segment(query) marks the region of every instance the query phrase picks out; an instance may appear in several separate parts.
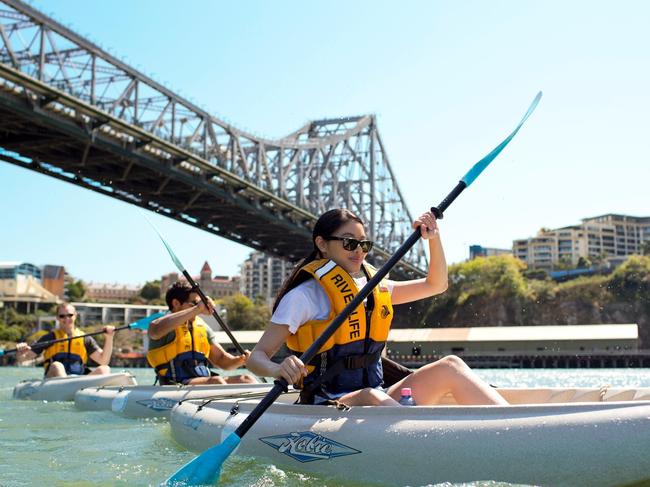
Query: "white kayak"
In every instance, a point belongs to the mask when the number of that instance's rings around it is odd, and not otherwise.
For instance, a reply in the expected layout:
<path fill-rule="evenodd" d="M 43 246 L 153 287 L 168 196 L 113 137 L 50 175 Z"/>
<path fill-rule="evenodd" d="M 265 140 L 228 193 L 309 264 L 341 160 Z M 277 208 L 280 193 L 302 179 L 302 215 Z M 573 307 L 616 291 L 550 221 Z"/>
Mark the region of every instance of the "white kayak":
<path fill-rule="evenodd" d="M 242 439 L 237 454 L 260 457 L 277 466 L 320 476 L 395 486 L 492 481 L 550 486 L 601 486 L 624 485 L 650 479 L 650 389 L 580 389 L 498 389 L 514 405 L 506 406 L 458 406 L 448 397 L 444 405 L 405 407 L 354 407 L 348 410 L 340 410 L 333 406 L 295 406 L 295 393 L 281 396 L 259 419 Z M 199 401 L 183 401 L 172 410 L 170 423 L 174 439 L 189 450 L 201 452 L 221 441 L 238 426 L 259 401 L 229 399 L 205 404 Z M 232 415 L 231 410 L 238 405 L 238 412 Z"/>
<path fill-rule="evenodd" d="M 111 386 L 136 385 L 137 383 L 133 375 L 127 372 L 121 372 L 101 375 L 94 375 L 72 376 L 43 379 L 34 379 L 22 381 L 15 386 L 13 392 L 13 397 L 17 399 L 22 399 L 56 401 L 72 401 L 76 392 L 80 389 L 87 387 L 98 386 Z"/>
<path fill-rule="evenodd" d="M 209 385 L 187 386 L 142 386 L 100 387 L 86 388 L 78 391 L 75 395 L 74 399 L 76 407 L 83 410 L 110 410 L 119 415 L 131 418 L 168 417 L 171 410 L 179 401 L 196 398 L 239 398 L 253 394 L 266 394 L 274 384 L 253 383 L 243 384 Z"/>

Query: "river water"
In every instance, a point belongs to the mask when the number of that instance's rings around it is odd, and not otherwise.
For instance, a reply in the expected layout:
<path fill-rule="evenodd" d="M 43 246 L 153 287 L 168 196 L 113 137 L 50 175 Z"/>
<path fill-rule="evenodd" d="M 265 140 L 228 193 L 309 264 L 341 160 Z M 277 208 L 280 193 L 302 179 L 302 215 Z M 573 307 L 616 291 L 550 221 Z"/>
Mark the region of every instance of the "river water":
<path fill-rule="evenodd" d="M 38 377 L 41 371 L 33 368 L 0 367 L 0 487 L 37 486 L 156 486 L 196 455 L 183 449 L 172 440 L 168 423 L 162 420 L 130 420 L 107 412 L 75 410 L 74 403 L 53 403 L 12 400 L 12 387 L 20 380 Z M 478 373 L 490 383 L 503 387 L 598 387 L 604 385 L 615 387 L 650 387 L 650 369 L 478 369 Z M 232 455 L 222 468 L 221 485 L 267 487 L 319 487 L 328 486 L 363 487 L 363 484 L 345 484 L 339 479 L 319 478 L 302 474 L 296 471 L 284 471 L 259 459 L 245 458 Z M 148 369 L 130 369 L 140 384 L 152 384 L 154 374 Z M 510 485 L 496 482 L 476 482 L 462 486 L 487 487 Z"/>

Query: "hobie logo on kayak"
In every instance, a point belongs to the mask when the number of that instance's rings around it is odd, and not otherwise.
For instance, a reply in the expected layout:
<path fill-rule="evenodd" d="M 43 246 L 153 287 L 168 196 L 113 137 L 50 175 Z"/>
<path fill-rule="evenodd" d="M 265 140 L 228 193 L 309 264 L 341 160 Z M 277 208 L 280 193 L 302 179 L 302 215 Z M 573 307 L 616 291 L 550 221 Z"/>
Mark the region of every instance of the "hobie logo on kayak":
<path fill-rule="evenodd" d="M 283 453 L 301 462 L 309 462 L 319 460 L 328 459 L 360 453 L 362 452 L 342 444 L 318 434 L 307 431 L 305 432 L 293 432 L 287 434 L 258 438 L 263 442 L 278 450 L 279 453 Z"/>
<path fill-rule="evenodd" d="M 139 404 L 147 408 L 157 411 L 171 410 L 177 403 L 177 401 L 167 398 L 156 398 L 147 400 L 135 401 Z"/>

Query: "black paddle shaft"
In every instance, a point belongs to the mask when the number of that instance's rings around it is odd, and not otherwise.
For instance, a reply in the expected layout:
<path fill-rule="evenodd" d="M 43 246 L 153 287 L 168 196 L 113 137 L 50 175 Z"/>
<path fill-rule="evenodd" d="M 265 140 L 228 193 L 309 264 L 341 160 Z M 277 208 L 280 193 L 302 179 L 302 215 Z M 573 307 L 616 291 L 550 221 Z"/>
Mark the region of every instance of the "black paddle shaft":
<path fill-rule="evenodd" d="M 219 315 L 213 308 L 212 315 L 216 320 L 222 329 L 228 336 L 233 344 L 237 349 L 242 356 L 245 352 L 241 345 L 238 342 L 233 335 L 230 329 Z M 186 279 L 191 286 L 194 292 L 198 294 L 205 306 L 209 309 L 208 301 L 206 296 L 198 285 L 193 279 L 188 272 L 184 268 L 183 274 Z"/>
<path fill-rule="evenodd" d="M 299 358 L 305 364 L 309 363 L 328 340 L 353 311 L 357 309 L 379 283 L 405 254 L 410 250 L 421 237 L 421 231 L 418 227 L 389 259 L 346 306 L 324 331 Z M 236 430 L 235 434 L 241 438 L 280 395 L 288 390 L 288 382 L 282 377 L 275 381 L 275 385 L 246 418 Z M 467 185 L 461 180 L 448 196 L 436 207 L 430 209 L 440 219 L 447 208 L 466 187 Z"/>
<path fill-rule="evenodd" d="M 80 338 L 99 335 L 105 333 L 105 331 L 101 331 L 93 332 L 86 334 L 58 339 L 39 343 L 40 342 L 35 342 L 29 346 L 36 346 L 39 348 L 45 348 L 57 343 L 68 341 L 75 339 Z M 114 331 L 115 332 L 126 329 L 129 329 L 131 325 L 126 325 L 124 326 L 115 328 Z M 15 347 L 14 349 L 6 350 L 5 349 L 4 354 L 12 353 L 18 351 Z"/>

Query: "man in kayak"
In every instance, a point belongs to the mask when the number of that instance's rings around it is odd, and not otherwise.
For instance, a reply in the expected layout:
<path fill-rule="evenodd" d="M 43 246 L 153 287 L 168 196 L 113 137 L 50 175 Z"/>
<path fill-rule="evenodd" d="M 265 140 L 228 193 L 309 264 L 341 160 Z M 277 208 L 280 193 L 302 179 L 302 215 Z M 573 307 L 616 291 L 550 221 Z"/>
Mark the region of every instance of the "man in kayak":
<path fill-rule="evenodd" d="M 440 294 L 447 289 L 447 267 L 435 216 L 429 211 L 413 222 L 413 228 L 420 228 L 422 238 L 428 241 L 430 257 L 427 278 L 405 281 L 383 280 L 368 297 L 365 303 L 355 310 L 321 349 L 312 362 L 304 365 L 299 358 L 374 274 L 375 270 L 364 262 L 374 243 L 367 238 L 362 220 L 346 209 L 334 209 L 322 214 L 314 227 L 312 235 L 313 251 L 296 268 L 286 281 L 276 300 L 270 324 L 254 349 L 248 362 L 248 368 L 259 375 L 285 378 L 287 382 L 301 388 L 301 403 L 320 404 L 338 401 L 348 405 L 398 405 L 401 388 L 411 388 L 416 403 L 420 405 L 436 404 L 446 393 L 451 393 L 458 404 L 507 404 L 503 397 L 480 378 L 459 357 L 449 356 L 422 367 L 384 390 L 381 357 L 390 329 L 394 304 L 402 304 Z M 277 365 L 271 359 L 285 341 L 292 354 Z"/>
<path fill-rule="evenodd" d="M 209 370 L 211 364 L 225 370 L 230 370 L 245 366 L 250 353 L 247 349 L 243 355 L 235 356 L 224 350 L 216 339 L 216 334 L 198 315 L 211 314 L 214 309 L 214 303 L 208 297 L 208 308 L 187 282 L 178 281 L 169 288 L 166 294 L 166 301 L 171 313 L 156 319 L 149 326 L 149 349 L 147 359 L 156 372 L 160 384 L 194 384 L 257 383 L 256 379 L 249 375 L 220 376 Z"/>
<path fill-rule="evenodd" d="M 70 303 L 60 303 L 57 308 L 57 314 L 58 328 L 42 337 L 34 344 L 30 346 L 26 343 L 17 343 L 17 360 L 22 361 L 35 358 L 43 351 L 45 372 L 45 377 L 64 377 L 68 375 L 99 375 L 111 373 L 109 363 L 112 355 L 114 326 L 104 326 L 105 338 L 104 348 L 100 347 L 93 337 L 88 336 L 84 337 L 73 338 L 83 334 L 75 325 L 77 316 L 76 309 Z M 70 337 L 70 340 L 59 342 L 48 347 L 38 344 Z M 87 364 L 89 357 L 99 365 L 94 370 L 88 369 Z"/>

